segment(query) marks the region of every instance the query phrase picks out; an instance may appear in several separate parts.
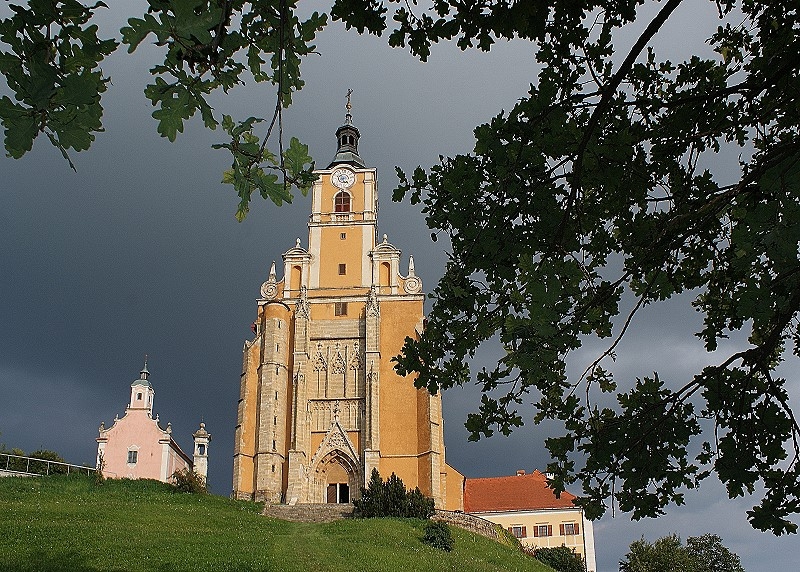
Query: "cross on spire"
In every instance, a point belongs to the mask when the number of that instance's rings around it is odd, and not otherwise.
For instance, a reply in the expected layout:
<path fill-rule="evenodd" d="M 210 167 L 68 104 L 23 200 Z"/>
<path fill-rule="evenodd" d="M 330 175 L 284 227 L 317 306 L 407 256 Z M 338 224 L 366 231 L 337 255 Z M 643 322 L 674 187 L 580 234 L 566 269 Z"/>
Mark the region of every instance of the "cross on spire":
<path fill-rule="evenodd" d="M 147 366 L 147 358 L 148 358 L 147 354 L 145 354 L 144 359 L 144 364 L 143 368 L 140 373 L 140 379 L 145 380 L 147 380 L 149 376 L 149 372 Z"/>
<path fill-rule="evenodd" d="M 347 109 L 346 118 L 346 124 L 352 124 L 352 118 L 351 111 L 352 107 L 351 102 L 351 97 L 353 90 L 348 88 L 346 95 L 346 111 Z"/>

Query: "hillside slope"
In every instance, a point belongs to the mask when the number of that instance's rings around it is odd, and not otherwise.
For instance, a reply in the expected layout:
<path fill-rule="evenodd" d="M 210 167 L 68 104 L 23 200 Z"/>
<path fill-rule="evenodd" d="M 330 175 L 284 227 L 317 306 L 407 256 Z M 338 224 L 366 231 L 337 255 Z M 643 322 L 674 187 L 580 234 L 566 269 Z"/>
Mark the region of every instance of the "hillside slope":
<path fill-rule="evenodd" d="M 291 523 L 259 516 L 260 505 L 217 497 L 174 493 L 169 486 L 151 481 L 109 481 L 97 486 L 90 477 L 54 477 L 38 478 L 0 478 L 0 569 L 9 572 L 154 572 L 212 572 L 405 571 L 493 571 L 550 572 L 549 568 L 517 551 L 481 537 L 453 528 L 456 543 L 454 551 L 448 554 L 422 544 L 423 521 L 384 519 L 361 520 L 349 519 L 326 524 Z"/>

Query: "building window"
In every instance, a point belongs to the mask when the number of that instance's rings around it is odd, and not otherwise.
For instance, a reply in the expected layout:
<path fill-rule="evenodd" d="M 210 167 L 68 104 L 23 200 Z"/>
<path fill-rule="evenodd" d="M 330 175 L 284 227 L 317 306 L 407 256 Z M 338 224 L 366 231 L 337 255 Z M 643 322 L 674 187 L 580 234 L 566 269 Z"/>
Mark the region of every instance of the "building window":
<path fill-rule="evenodd" d="M 560 531 L 561 535 L 575 535 L 579 534 L 579 525 L 576 523 L 564 523 L 560 525 Z"/>
<path fill-rule="evenodd" d="M 129 450 L 128 452 L 127 459 L 127 463 L 130 464 L 136 464 L 138 459 L 138 451 L 134 450 Z"/>
<path fill-rule="evenodd" d="M 347 302 L 334 302 L 334 312 L 335 316 L 347 316 Z"/>
<path fill-rule="evenodd" d="M 512 534 L 517 538 L 527 538 L 527 531 L 525 526 L 521 525 L 515 525 L 508 528 L 508 531 Z"/>
<path fill-rule="evenodd" d="M 338 265 L 338 274 L 341 275 L 346 275 L 346 264 L 342 263 Z"/>
<path fill-rule="evenodd" d="M 137 400 L 141 400 L 142 398 L 142 393 L 137 393 Z"/>
<path fill-rule="evenodd" d="M 347 234 L 345 232 L 341 232 L 343 233 L 340 233 L 340 239 L 342 240 L 346 240 Z"/>
<path fill-rule="evenodd" d="M 199 444 L 198 447 L 198 454 L 201 455 L 205 455 L 206 447 L 204 444 Z"/>
<path fill-rule="evenodd" d="M 351 210 L 351 199 L 349 194 L 343 191 L 341 191 L 335 196 L 334 201 L 334 211 L 337 213 L 349 213 Z"/>
<path fill-rule="evenodd" d="M 272 442 L 272 449 L 275 450 L 276 448 L 276 442 L 274 439 Z"/>
<path fill-rule="evenodd" d="M 552 536 L 552 526 L 545 524 L 539 524 L 534 527 L 534 537 L 543 537 Z"/>

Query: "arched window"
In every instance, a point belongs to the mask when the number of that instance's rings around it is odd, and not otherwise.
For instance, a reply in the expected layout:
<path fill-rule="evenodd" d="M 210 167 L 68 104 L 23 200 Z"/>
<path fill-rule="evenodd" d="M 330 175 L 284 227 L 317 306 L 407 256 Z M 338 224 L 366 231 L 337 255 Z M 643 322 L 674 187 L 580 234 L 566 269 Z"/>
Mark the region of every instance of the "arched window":
<path fill-rule="evenodd" d="M 291 271 L 290 286 L 292 291 L 299 292 L 301 287 L 301 277 L 302 271 L 300 266 L 292 266 Z"/>
<path fill-rule="evenodd" d="M 334 201 L 334 211 L 337 213 L 347 213 L 351 211 L 351 199 L 349 194 L 343 191 L 341 191 L 335 196 Z"/>

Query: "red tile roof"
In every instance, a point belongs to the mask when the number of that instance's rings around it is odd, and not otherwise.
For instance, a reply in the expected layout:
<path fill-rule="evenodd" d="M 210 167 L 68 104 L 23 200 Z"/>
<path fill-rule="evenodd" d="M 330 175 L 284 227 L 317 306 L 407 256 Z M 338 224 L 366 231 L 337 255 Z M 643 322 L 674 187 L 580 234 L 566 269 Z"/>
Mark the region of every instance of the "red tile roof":
<path fill-rule="evenodd" d="M 533 510 L 557 508 L 576 508 L 572 501 L 577 497 L 567 492 L 562 492 L 560 498 L 556 498 L 555 493 L 547 484 L 546 476 L 537 470 L 530 474 L 520 474 L 512 476 L 466 479 L 464 495 L 464 509 L 466 513 L 529 510 Z"/>

